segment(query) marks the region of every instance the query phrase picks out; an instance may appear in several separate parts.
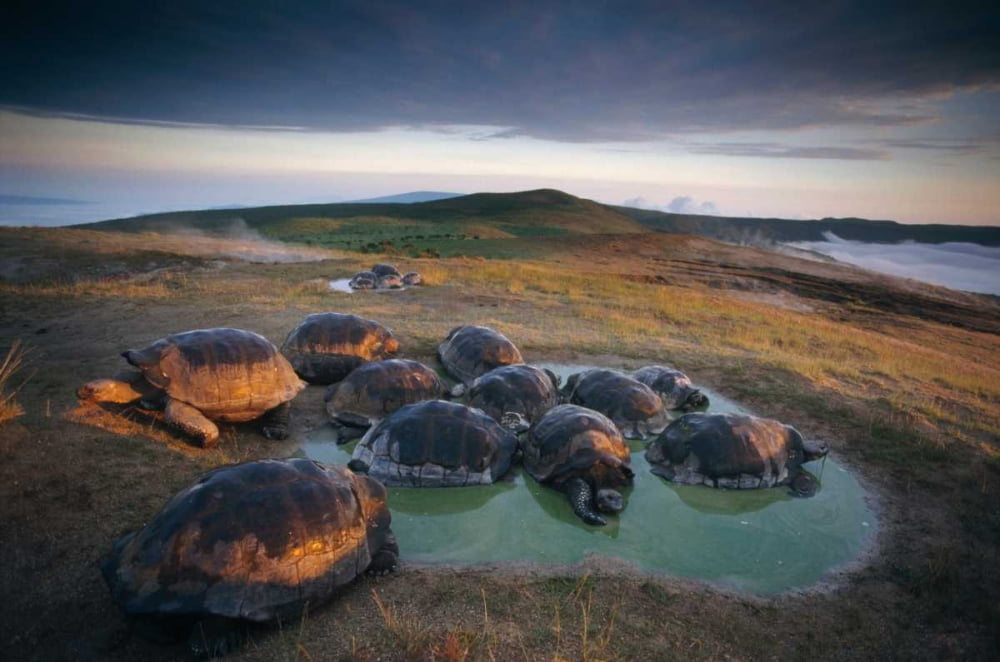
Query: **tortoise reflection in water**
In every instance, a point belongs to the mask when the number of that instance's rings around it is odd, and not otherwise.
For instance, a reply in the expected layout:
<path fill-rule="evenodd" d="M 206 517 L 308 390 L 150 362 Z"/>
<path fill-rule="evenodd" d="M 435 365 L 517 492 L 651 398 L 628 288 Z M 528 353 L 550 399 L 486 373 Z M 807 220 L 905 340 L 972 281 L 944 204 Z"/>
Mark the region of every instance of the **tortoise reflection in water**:
<path fill-rule="evenodd" d="M 363 572 L 384 573 L 395 568 L 398 554 L 384 487 L 377 481 L 344 468 L 297 458 L 285 460 L 265 460 L 221 467 L 207 473 L 174 496 L 147 526 L 118 540 L 100 567 L 114 598 L 140 633 L 164 638 L 188 635 L 192 651 L 200 655 L 221 655 L 238 645 L 244 634 L 243 623 L 294 622 L 308 605 L 310 609 L 330 599 L 338 589 Z"/>

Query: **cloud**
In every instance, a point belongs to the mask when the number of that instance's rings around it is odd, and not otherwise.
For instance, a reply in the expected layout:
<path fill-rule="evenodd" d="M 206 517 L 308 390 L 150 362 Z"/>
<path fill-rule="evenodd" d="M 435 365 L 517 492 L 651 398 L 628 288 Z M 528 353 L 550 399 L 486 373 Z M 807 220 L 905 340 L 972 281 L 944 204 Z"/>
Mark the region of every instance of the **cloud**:
<path fill-rule="evenodd" d="M 17 2 L 0 25 L 0 104 L 41 112 L 146 122 L 342 131 L 372 130 L 392 126 L 470 125 L 508 127 L 491 137 L 525 136 L 571 142 L 655 140 L 685 132 L 857 125 L 907 126 L 937 119 L 939 102 L 958 92 L 997 89 L 1000 72 L 995 46 L 996 12 L 989 3 L 963 5 L 962 12 L 937 4 L 834 2 L 823 6 L 727 2 L 707 10 L 698 3 L 639 1 L 618 5 L 550 2 L 473 3 L 460 11 L 438 2 L 378 2 L 299 3 L 284 9 L 267 0 L 248 0 L 237 5 L 180 0 L 153 5 L 97 0 L 58 7 Z M 786 158 L 877 158 L 877 150 L 836 153 L 821 147 L 784 152 Z M 997 114 L 994 105 L 977 110 L 982 115 Z"/>
<path fill-rule="evenodd" d="M 692 153 L 718 155 L 749 157 L 819 159 L 856 160 L 885 160 L 891 158 L 887 151 L 865 148 L 822 146 L 794 146 L 771 142 L 754 143 L 744 142 L 720 142 L 718 143 L 689 143 L 688 148 Z"/>
<path fill-rule="evenodd" d="M 953 242 L 938 244 L 925 244 L 913 242 L 894 244 L 876 244 L 845 240 L 832 233 L 824 233 L 827 242 L 797 242 L 790 245 L 823 253 L 843 262 L 874 271 L 915 279 L 956 289 L 996 295 L 1000 295 L 1000 280 L 996 277 L 1000 270 L 1000 247 L 992 247 L 969 243 Z"/>
<path fill-rule="evenodd" d="M 698 202 L 689 196 L 679 196 L 674 198 L 666 205 L 657 205 L 642 197 L 631 198 L 623 202 L 622 206 L 681 214 L 710 215 L 719 215 L 719 210 L 712 201 L 704 201 Z"/>

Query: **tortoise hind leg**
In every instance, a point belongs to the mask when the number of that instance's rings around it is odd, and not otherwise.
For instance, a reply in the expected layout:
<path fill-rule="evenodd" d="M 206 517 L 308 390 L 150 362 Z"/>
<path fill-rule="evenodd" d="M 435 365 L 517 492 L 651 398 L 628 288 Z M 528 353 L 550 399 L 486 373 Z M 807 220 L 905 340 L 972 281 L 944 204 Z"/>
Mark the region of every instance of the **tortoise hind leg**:
<path fill-rule="evenodd" d="M 282 440 L 287 438 L 290 433 L 290 416 L 291 406 L 290 402 L 286 402 L 266 412 L 261 419 L 263 435 L 269 439 L 276 440 Z"/>
<path fill-rule="evenodd" d="M 219 433 L 218 427 L 197 409 L 187 404 L 171 398 L 167 403 L 164 410 L 165 420 L 170 424 L 179 428 L 185 433 L 195 438 L 204 449 L 214 446 L 218 443 Z"/>

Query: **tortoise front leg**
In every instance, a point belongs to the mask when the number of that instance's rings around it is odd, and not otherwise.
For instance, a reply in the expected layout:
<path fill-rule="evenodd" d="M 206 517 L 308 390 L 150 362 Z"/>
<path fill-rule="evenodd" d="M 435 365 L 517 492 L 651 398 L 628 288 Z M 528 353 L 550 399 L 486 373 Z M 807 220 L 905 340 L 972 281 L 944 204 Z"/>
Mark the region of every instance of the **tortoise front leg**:
<path fill-rule="evenodd" d="M 371 562 L 366 570 L 367 573 L 373 575 L 384 575 L 396 570 L 398 562 L 399 549 L 396 540 L 395 535 L 390 533 L 387 537 L 381 548 L 373 555 Z"/>
<path fill-rule="evenodd" d="M 197 409 L 187 404 L 171 398 L 167 403 L 164 412 L 166 422 L 179 428 L 186 434 L 195 438 L 201 447 L 206 448 L 213 447 L 218 443 L 219 431 L 217 426 Z"/>
<path fill-rule="evenodd" d="M 291 406 L 290 402 L 286 402 L 268 411 L 261 417 L 262 427 L 262 432 L 267 439 L 278 440 L 282 440 L 288 438 L 290 431 L 290 416 Z"/>

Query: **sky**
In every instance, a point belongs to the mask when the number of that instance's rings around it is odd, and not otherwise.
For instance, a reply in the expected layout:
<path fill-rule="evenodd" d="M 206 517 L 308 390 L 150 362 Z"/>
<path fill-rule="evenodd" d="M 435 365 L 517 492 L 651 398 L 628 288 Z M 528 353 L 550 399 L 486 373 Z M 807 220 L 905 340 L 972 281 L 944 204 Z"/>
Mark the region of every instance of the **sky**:
<path fill-rule="evenodd" d="M 692 213 L 810 218 L 854 216 L 902 221 L 1000 225 L 1000 14 L 990 2 L 727 2 L 341 2 L 190 2 L 13 2 L 0 22 L 0 222 L 57 223 L 174 209 L 347 200 L 419 190 L 470 192 L 554 188 L 604 202 Z"/>

